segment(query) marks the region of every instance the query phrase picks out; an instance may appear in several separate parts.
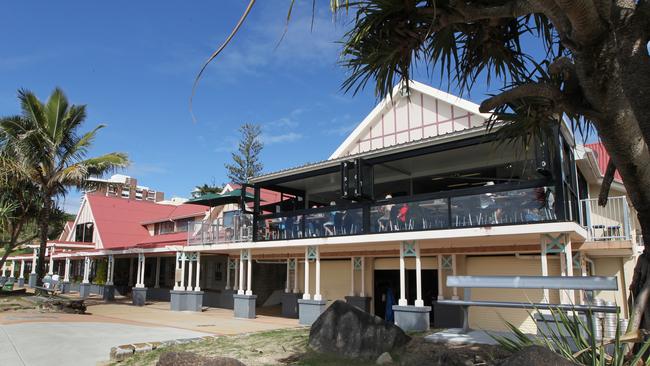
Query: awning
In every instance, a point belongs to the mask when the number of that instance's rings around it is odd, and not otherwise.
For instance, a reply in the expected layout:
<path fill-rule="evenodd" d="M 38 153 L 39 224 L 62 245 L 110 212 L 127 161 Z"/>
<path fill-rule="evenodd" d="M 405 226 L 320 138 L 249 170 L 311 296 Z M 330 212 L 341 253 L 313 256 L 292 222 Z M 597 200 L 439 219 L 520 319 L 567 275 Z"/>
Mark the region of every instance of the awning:
<path fill-rule="evenodd" d="M 212 207 L 225 205 L 226 204 L 239 204 L 241 197 L 242 193 L 241 189 L 235 189 L 235 190 L 221 194 L 214 193 L 210 193 L 188 200 L 186 203 L 203 205 Z M 245 192 L 245 201 L 250 202 L 254 201 L 254 195 L 248 192 Z"/>

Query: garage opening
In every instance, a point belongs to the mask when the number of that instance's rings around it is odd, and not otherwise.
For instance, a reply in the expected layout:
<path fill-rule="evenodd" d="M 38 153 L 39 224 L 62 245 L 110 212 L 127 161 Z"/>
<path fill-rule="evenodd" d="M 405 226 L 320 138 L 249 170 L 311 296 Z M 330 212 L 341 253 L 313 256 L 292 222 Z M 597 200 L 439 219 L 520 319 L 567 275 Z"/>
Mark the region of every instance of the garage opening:
<path fill-rule="evenodd" d="M 386 319 L 386 308 L 391 305 L 388 302 L 390 297 L 389 292 L 389 288 L 392 293 L 393 301 L 393 305 L 397 305 L 400 295 L 400 275 L 399 270 L 389 270 L 374 270 L 374 303 L 375 315 Z M 437 282 L 438 270 L 427 269 L 421 271 L 422 277 L 422 295 L 425 306 L 432 306 L 433 301 L 437 299 L 438 293 Z M 416 286 L 416 270 L 405 270 L 406 280 L 406 297 L 409 305 L 413 305 L 415 301 L 417 293 Z M 434 316 L 432 308 L 430 315 L 430 322 L 433 323 Z"/>

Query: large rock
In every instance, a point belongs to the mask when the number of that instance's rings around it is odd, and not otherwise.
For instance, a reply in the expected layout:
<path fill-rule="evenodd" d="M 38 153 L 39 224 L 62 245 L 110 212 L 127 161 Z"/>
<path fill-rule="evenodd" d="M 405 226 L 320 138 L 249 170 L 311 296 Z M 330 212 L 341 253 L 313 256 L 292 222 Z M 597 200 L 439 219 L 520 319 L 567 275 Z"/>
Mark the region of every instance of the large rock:
<path fill-rule="evenodd" d="M 312 325 L 309 338 L 309 346 L 317 352 L 334 354 L 350 358 L 375 359 L 384 352 L 391 352 L 407 344 L 411 338 L 398 327 L 343 301 L 337 300 L 324 312 L 318 318 Z"/>
<path fill-rule="evenodd" d="M 556 366 L 575 366 L 578 365 L 564 358 L 545 347 L 533 345 L 525 348 L 515 353 L 504 361 L 500 366 L 518 366 L 522 365 L 531 366 L 547 366 L 551 365 Z"/>
<path fill-rule="evenodd" d="M 159 366 L 246 366 L 245 364 L 235 359 L 227 357 L 221 357 L 217 356 L 213 357 L 205 357 L 189 352 L 166 352 L 161 355 L 156 365 Z"/>

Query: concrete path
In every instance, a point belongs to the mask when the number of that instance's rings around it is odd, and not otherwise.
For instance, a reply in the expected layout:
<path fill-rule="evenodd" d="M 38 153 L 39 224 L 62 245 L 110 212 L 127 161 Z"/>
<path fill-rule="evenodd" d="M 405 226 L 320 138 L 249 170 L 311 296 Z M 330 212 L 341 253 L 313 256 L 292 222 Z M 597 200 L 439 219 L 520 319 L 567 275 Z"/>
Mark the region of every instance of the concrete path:
<path fill-rule="evenodd" d="M 137 307 L 126 304 L 114 303 L 109 304 L 100 303 L 88 306 L 86 315 L 28 312 L 10 312 L 0 313 L 0 365 L 57 366 L 78 365 L 82 366 L 89 365 L 93 366 L 100 362 L 108 360 L 111 347 L 124 344 L 198 337 L 207 335 L 238 334 L 284 328 L 298 327 L 297 320 L 261 315 L 254 319 L 234 319 L 232 310 L 211 308 L 201 313 L 187 312 L 170 312 L 168 303 L 153 303 L 143 307 Z"/>
<path fill-rule="evenodd" d="M 30 322 L 5 325 L 0 324 L 0 352 L 3 365 L 11 366 L 16 365 L 40 366 L 95 365 L 99 362 L 108 360 L 110 348 L 119 344 L 153 341 L 161 341 L 182 338 L 199 337 L 209 334 L 205 333 L 174 328 L 131 325 L 116 323 L 82 322 L 64 322 L 60 323 L 40 322 Z"/>

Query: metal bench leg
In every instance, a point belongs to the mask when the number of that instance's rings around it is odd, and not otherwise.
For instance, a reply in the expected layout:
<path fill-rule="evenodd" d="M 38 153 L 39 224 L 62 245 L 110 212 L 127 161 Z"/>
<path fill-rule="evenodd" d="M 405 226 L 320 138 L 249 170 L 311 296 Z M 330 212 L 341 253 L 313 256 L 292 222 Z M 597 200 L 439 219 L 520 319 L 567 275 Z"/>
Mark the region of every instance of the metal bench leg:
<path fill-rule="evenodd" d="M 461 308 L 463 312 L 463 326 L 462 331 L 461 333 L 465 334 L 469 332 L 470 331 L 469 322 L 469 307 L 467 306 L 461 306 Z"/>

